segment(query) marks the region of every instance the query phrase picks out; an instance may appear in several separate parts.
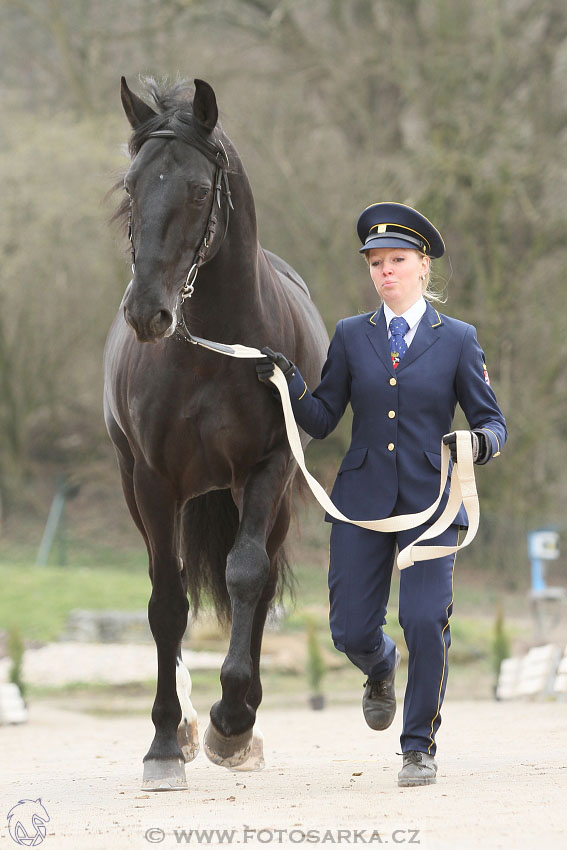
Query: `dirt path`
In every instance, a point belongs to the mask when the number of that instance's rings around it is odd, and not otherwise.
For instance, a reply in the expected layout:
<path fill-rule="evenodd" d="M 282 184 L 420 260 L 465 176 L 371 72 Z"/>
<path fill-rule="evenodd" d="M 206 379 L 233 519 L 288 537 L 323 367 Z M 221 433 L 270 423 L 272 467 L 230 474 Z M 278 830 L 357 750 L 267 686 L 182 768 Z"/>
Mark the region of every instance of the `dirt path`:
<path fill-rule="evenodd" d="M 211 843 L 191 830 L 235 830 L 231 843 L 254 846 L 370 843 L 463 850 L 468 848 L 553 849 L 567 846 L 567 704 L 511 704 L 480 702 L 446 702 L 439 740 L 440 779 L 435 786 L 400 790 L 394 782 L 399 765 L 400 716 L 386 733 L 373 733 L 365 726 L 358 707 L 333 707 L 322 712 L 265 710 L 260 723 L 266 738 L 266 770 L 253 774 L 233 773 L 211 765 L 202 753 L 187 768 L 190 791 L 148 794 L 140 790 L 141 760 L 154 731 L 149 717 L 101 719 L 70 711 L 36 706 L 26 726 L 0 728 L 0 849 L 19 846 L 9 836 L 6 818 L 10 809 L 21 799 L 41 799 L 50 817 L 42 847 L 46 850 L 121 850 L 125 848 L 173 847 Z M 206 717 L 200 717 L 202 733 Z"/>

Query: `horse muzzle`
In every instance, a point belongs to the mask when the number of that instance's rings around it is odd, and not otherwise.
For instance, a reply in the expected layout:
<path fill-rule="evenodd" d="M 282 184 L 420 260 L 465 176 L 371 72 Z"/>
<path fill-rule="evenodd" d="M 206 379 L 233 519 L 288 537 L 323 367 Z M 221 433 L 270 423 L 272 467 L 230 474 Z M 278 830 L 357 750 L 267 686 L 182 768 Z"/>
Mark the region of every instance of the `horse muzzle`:
<path fill-rule="evenodd" d="M 145 304 L 137 306 L 135 300 L 131 298 L 131 291 L 123 301 L 123 310 L 125 321 L 134 329 L 138 342 L 156 342 L 162 338 L 171 336 L 174 332 L 177 324 L 175 315 L 167 308 L 163 306 L 156 308 Z"/>

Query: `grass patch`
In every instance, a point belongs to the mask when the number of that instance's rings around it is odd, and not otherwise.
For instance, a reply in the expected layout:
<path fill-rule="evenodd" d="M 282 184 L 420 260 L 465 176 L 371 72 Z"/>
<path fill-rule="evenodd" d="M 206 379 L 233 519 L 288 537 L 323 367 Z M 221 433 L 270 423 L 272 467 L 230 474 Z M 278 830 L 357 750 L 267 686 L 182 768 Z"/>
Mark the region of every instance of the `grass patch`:
<path fill-rule="evenodd" d="M 150 581 L 145 571 L 139 571 L 98 567 L 40 567 L 21 564 L 15 565 L 0 564 L 0 584 L 2 591 L 0 598 L 0 631 L 18 628 L 23 638 L 28 641 L 50 641 L 58 639 L 63 630 L 70 611 L 77 608 L 96 610 L 109 609 L 132 611 L 146 608 L 151 590 Z"/>
<path fill-rule="evenodd" d="M 143 544 L 136 548 L 125 547 L 121 548 L 104 542 L 96 543 L 72 538 L 66 541 L 65 550 L 65 557 L 66 561 L 64 569 L 76 569 L 76 564 L 85 567 L 101 567 L 111 569 L 129 569 L 143 572 L 147 570 L 148 558 Z M 28 567 L 35 562 L 38 550 L 38 544 L 13 543 L 4 540 L 0 545 L 0 564 Z M 53 567 L 61 566 L 61 550 L 57 540 L 51 550 L 48 566 Z"/>
<path fill-rule="evenodd" d="M 151 592 L 149 579 L 144 569 L 137 570 L 121 568 L 89 567 L 44 567 L 0 564 L 0 631 L 8 631 L 17 627 L 25 641 L 49 641 L 58 639 L 64 629 L 68 615 L 73 609 L 84 608 L 95 610 L 111 609 L 129 611 L 145 609 Z M 282 626 L 284 632 L 305 631 L 307 616 L 316 621 L 318 632 L 328 633 L 328 610 L 326 576 L 321 570 L 310 570 L 302 565 L 298 570 L 297 604 L 294 608 L 286 599 L 287 616 Z M 465 616 L 456 614 L 451 619 L 453 642 L 452 656 L 456 660 L 489 655 L 493 634 L 493 624 L 490 618 Z M 388 613 L 386 631 L 399 645 L 403 646 L 403 634 L 397 619 L 397 589 L 394 585 Z"/>

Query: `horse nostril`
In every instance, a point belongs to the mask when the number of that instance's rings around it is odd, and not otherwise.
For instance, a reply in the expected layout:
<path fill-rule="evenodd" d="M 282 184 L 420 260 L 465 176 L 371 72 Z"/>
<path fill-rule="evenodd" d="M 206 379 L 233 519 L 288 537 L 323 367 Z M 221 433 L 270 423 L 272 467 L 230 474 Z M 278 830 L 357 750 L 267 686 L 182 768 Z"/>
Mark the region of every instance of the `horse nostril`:
<path fill-rule="evenodd" d="M 136 333 L 138 332 L 137 324 L 134 318 L 125 305 L 123 312 L 125 320 L 127 324 L 131 326 Z"/>
<path fill-rule="evenodd" d="M 149 324 L 150 331 L 156 336 L 162 334 L 171 326 L 173 319 L 172 315 L 168 310 L 162 309 L 153 316 Z"/>

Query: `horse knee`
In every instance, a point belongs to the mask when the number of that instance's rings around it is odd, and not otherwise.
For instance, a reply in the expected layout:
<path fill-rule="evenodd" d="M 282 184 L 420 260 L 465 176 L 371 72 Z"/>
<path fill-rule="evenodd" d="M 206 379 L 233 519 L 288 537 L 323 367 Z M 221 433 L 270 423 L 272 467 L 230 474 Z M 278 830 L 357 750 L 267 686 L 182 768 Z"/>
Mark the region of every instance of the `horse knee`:
<path fill-rule="evenodd" d="M 269 577 L 270 569 L 270 562 L 265 547 L 255 540 L 249 539 L 237 545 L 229 554 L 227 560 L 226 577 L 227 589 L 232 600 L 245 601 L 257 598 L 264 588 Z"/>

